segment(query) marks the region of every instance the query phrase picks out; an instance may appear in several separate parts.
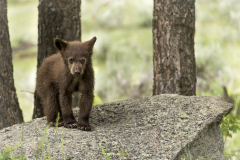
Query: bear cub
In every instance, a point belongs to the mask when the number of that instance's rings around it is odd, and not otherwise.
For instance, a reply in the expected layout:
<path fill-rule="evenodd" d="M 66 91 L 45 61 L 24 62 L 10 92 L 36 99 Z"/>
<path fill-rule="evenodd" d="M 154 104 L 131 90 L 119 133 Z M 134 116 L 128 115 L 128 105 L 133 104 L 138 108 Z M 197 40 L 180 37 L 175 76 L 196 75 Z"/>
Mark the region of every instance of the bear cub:
<path fill-rule="evenodd" d="M 92 65 L 92 59 L 93 47 L 96 41 L 96 37 L 93 37 L 92 39 L 83 43 L 77 41 L 69 42 L 56 38 L 54 41 L 54 43 L 59 52 L 45 59 L 42 63 L 40 67 L 37 72 L 36 86 L 36 90 L 42 101 L 44 109 L 44 112 L 47 118 L 47 122 L 52 124 L 50 126 L 56 126 L 56 119 L 59 112 L 60 118 L 57 126 L 63 126 L 69 128 L 77 128 L 86 131 L 90 131 L 91 127 L 89 123 L 89 118 L 93 102 L 94 94 L 93 95 L 94 87 L 94 73 Z M 75 120 L 72 109 L 72 92 L 82 92 L 81 98 L 79 104 L 80 111 L 79 112 L 78 122 Z"/>

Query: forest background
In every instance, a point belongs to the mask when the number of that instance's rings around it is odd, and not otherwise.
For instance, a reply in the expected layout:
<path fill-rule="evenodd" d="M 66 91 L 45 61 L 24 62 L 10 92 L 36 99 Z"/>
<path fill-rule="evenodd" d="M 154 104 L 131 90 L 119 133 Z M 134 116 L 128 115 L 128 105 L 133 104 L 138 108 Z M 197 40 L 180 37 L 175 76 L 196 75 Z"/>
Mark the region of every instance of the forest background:
<path fill-rule="evenodd" d="M 81 13 L 82 39 L 84 41 L 89 39 L 95 35 L 98 39 L 94 48 L 93 63 L 96 77 L 95 94 L 95 99 L 94 103 L 97 104 L 152 95 L 153 68 L 152 61 L 153 54 L 152 39 L 152 29 L 153 1 L 145 0 L 100 0 L 96 1 L 92 0 L 82 0 Z M 196 0 L 196 22 L 195 45 L 195 52 L 197 68 L 197 96 L 224 96 L 223 86 L 227 88 L 228 94 L 235 107 L 232 114 L 239 117 L 240 115 L 240 14 L 240 0 Z M 33 109 L 36 72 L 37 67 L 38 11 L 38 0 L 8 0 L 8 18 L 11 44 L 13 52 L 13 61 L 15 85 L 20 106 L 23 112 L 25 122 L 31 120 Z M 225 145 L 225 153 L 236 154 L 235 159 L 240 158 L 240 133 L 239 131 L 231 138 L 227 138 Z"/>

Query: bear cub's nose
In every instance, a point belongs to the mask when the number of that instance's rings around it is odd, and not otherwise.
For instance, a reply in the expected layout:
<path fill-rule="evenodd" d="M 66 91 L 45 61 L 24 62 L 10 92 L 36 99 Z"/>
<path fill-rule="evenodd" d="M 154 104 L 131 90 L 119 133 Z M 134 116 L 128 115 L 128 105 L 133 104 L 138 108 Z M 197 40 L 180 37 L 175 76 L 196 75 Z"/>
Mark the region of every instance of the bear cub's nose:
<path fill-rule="evenodd" d="M 74 73 L 74 75 L 80 75 L 80 71 L 79 70 L 75 70 Z"/>

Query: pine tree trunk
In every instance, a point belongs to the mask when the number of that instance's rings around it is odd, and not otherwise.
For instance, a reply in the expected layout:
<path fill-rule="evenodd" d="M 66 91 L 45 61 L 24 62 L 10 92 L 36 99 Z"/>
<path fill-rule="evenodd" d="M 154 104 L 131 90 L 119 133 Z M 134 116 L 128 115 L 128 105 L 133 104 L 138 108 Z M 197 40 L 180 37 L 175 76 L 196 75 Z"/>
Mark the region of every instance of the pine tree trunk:
<path fill-rule="evenodd" d="M 153 23 L 153 69 L 154 73 L 153 88 L 153 95 L 166 94 L 177 94 L 190 96 L 196 94 L 196 69 L 195 62 L 194 45 L 195 23 L 195 0 L 175 1 L 177 0 L 154 0 Z"/>
<path fill-rule="evenodd" d="M 54 46 L 54 38 L 58 38 L 69 41 L 81 40 L 81 33 L 80 12 L 81 0 L 60 0 L 62 1 L 56 0 L 39 0 L 39 4 L 38 8 L 39 12 L 38 21 L 38 47 L 37 68 L 39 68 L 43 60 L 53 54 L 57 53 L 57 49 Z M 39 96 L 35 93 L 34 111 L 33 115 L 33 119 L 35 118 L 44 116 L 43 109 Z M 79 93 L 78 96 L 74 96 L 73 102 L 78 102 Z M 72 103 L 76 106 L 78 104 Z"/>
<path fill-rule="evenodd" d="M 14 124 L 23 122 L 23 118 L 21 109 L 19 107 L 18 98 L 17 100 L 16 90 L 14 86 L 13 72 L 12 57 L 12 52 L 10 43 L 8 26 L 7 11 L 7 0 L 0 0 L 0 129 L 10 126 Z"/>

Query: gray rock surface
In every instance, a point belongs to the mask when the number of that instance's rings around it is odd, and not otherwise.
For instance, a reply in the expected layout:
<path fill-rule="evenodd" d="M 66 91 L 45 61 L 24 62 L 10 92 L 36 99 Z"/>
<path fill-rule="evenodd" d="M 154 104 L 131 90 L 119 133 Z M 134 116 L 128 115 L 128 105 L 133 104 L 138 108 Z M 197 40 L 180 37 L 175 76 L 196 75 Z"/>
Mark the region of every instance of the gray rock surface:
<path fill-rule="evenodd" d="M 106 153 L 113 152 L 112 159 L 124 159 L 124 157 L 120 158 L 117 153 L 121 152 L 121 148 L 128 153 L 128 158 L 135 160 L 179 160 L 184 157 L 188 159 L 191 155 L 191 159 L 194 160 L 200 157 L 210 158 L 213 160 L 226 159 L 223 155 L 223 142 L 220 130 L 220 124 L 224 115 L 228 114 L 232 109 L 232 104 L 227 103 L 222 101 L 220 97 L 205 97 L 191 96 L 191 97 L 175 95 L 158 95 L 160 96 L 147 97 L 139 99 L 122 101 L 93 106 L 90 122 L 93 128 L 92 132 L 86 132 L 75 129 L 68 129 L 61 126 L 56 132 L 56 128 L 51 127 L 46 130 L 46 118 L 39 118 L 24 124 L 19 124 L 0 130 L 0 151 L 7 145 L 14 145 L 18 142 L 23 144 L 22 152 L 30 159 L 36 159 L 36 157 L 43 157 L 43 154 L 51 156 L 57 159 L 69 158 L 79 160 L 103 160 L 105 159 L 101 152 L 103 148 Z M 15 150 L 16 153 L 21 154 L 21 144 Z M 74 109 L 74 113 L 77 118 L 79 109 Z"/>

